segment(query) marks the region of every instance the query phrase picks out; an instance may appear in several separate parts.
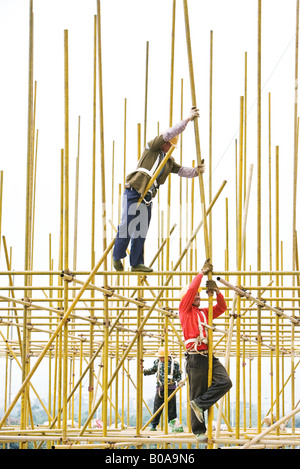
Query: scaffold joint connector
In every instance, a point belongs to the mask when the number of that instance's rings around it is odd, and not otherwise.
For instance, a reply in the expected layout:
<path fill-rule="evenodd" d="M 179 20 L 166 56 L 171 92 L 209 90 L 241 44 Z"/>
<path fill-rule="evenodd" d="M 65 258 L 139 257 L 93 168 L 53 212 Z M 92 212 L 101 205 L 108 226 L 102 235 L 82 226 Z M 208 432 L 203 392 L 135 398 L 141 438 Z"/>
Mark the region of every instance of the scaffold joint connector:
<path fill-rule="evenodd" d="M 75 274 L 70 271 L 67 269 L 68 270 L 63 270 L 60 275 L 65 281 L 72 282 L 74 280 Z"/>

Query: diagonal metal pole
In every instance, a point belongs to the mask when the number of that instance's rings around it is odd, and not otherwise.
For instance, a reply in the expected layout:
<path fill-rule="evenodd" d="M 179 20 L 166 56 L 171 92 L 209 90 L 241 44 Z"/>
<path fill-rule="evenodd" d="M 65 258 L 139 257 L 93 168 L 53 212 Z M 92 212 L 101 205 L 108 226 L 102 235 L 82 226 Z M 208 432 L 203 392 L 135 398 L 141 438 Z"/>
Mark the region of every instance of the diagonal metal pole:
<path fill-rule="evenodd" d="M 183 0 L 184 16 L 185 21 L 186 39 L 188 59 L 192 105 L 197 108 L 196 99 L 196 93 L 194 75 L 192 53 L 189 19 L 187 0 Z M 200 172 L 199 177 L 200 192 L 203 226 L 206 259 L 211 258 L 211 250 L 209 241 L 208 224 L 206 219 L 205 196 L 203 176 Z M 212 353 L 213 337 L 212 329 L 210 329 L 208 335 L 208 386 L 210 386 L 212 382 L 212 371 L 213 357 Z M 194 119 L 194 127 L 196 150 L 197 160 L 198 166 L 201 165 L 201 153 L 199 132 L 198 119 Z M 208 323 L 211 327 L 213 318 L 213 295 L 209 293 L 208 314 Z M 213 406 L 208 411 L 208 442 L 210 442 L 212 435 L 212 428 Z M 209 280 L 213 277 L 210 271 L 207 276 Z M 211 447 L 210 443 L 208 447 Z"/>
<path fill-rule="evenodd" d="M 150 179 L 143 194 L 141 196 L 138 201 L 137 206 L 138 207 L 147 193 L 149 189 L 150 189 L 154 182 L 157 178 L 159 174 L 164 167 L 171 155 L 175 148 L 176 147 L 172 146 L 169 151 L 168 151 Z"/>
<path fill-rule="evenodd" d="M 300 406 L 298 406 L 291 412 L 280 419 L 275 423 L 266 429 L 263 430 L 260 434 L 256 435 L 253 439 L 249 441 L 243 446 L 239 449 L 247 449 L 252 446 L 259 442 L 263 437 L 269 433 L 273 432 L 276 429 L 283 423 L 287 420 L 288 420 L 299 412 L 300 412 Z"/>

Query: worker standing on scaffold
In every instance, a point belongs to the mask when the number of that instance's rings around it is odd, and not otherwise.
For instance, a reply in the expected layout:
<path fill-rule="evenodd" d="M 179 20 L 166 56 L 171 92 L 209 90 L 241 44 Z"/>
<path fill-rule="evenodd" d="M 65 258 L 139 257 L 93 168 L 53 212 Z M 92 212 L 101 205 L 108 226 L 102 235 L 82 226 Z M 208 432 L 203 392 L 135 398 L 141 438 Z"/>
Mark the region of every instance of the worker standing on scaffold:
<path fill-rule="evenodd" d="M 172 155 L 168 160 L 140 204 L 138 204 L 140 198 L 144 193 L 151 178 L 166 154 L 170 150 L 172 146 L 176 148 L 179 139 L 179 135 L 184 131 L 188 123 L 199 117 L 199 111 L 193 106 L 188 117 L 170 128 L 167 131 L 148 142 L 138 163 L 136 170 L 130 173 L 126 178 L 125 189 L 122 200 L 122 211 L 121 222 L 118 228 L 113 250 L 113 266 L 118 271 L 123 271 L 123 266 L 121 259 L 126 258 L 126 250 L 131 240 L 130 253 L 130 263 L 132 271 L 152 272 L 152 269 L 144 265 L 144 245 L 148 230 L 151 218 L 152 200 L 155 196 L 160 185 L 164 184 L 169 174 L 174 173 L 178 174 L 180 177 L 191 178 L 195 177 L 204 172 L 205 168 L 204 163 L 195 168 L 184 167 L 176 163 Z"/>
<path fill-rule="evenodd" d="M 201 300 L 200 295 L 201 289 L 200 285 L 203 277 L 214 269 L 208 258 L 200 272 L 194 279 L 189 286 L 183 287 L 180 293 L 179 315 L 186 346 L 187 370 L 189 381 L 191 413 L 191 419 L 192 431 L 196 435 L 199 442 L 205 442 L 206 438 L 205 434 L 206 430 L 204 412 L 218 401 L 221 397 L 227 393 L 232 386 L 232 383 L 225 368 L 217 358 L 213 356 L 212 384 L 208 387 L 208 343 L 205 325 L 208 323 L 208 308 L 200 308 L 200 304 Z M 219 290 L 214 280 L 206 281 L 207 293 L 210 297 L 215 292 L 217 296 L 217 304 L 213 306 L 213 320 L 226 311 L 227 307 L 225 300 L 222 294 Z"/>
<path fill-rule="evenodd" d="M 152 367 L 148 369 L 144 369 L 143 374 L 146 376 L 151 375 L 156 373 L 156 391 L 154 400 L 153 415 L 161 407 L 164 402 L 164 380 L 165 372 L 168 372 L 168 396 L 173 393 L 177 386 L 176 382 L 180 382 L 182 376 L 178 361 L 174 360 L 170 353 L 168 353 L 168 363 L 165 367 L 165 347 L 160 347 L 157 353 L 158 359 L 155 360 Z M 168 403 L 168 421 L 170 422 L 177 418 L 176 399 L 176 395 L 174 395 Z M 155 431 L 159 421 L 162 410 L 154 417 L 150 431 Z"/>

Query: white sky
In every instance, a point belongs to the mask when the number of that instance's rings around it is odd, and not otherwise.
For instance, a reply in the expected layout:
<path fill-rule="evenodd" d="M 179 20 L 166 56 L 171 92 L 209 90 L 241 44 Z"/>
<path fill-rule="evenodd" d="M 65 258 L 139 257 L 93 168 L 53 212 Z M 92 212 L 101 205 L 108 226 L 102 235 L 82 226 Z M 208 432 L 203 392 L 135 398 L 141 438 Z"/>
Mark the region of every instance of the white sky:
<path fill-rule="evenodd" d="M 48 269 L 48 237 L 51 232 L 54 269 L 58 268 L 60 153 L 64 145 L 64 29 L 68 30 L 69 41 L 70 163 L 70 269 L 72 263 L 74 194 L 78 115 L 81 119 L 78 253 L 78 269 L 90 270 L 92 129 L 93 69 L 93 22 L 97 9 L 96 0 L 34 0 L 34 78 L 37 82 L 36 127 L 39 131 L 34 259 L 34 270 Z M 207 192 L 209 137 L 209 66 L 210 30 L 213 37 L 213 195 L 225 178 L 227 185 L 214 210 L 214 266 L 218 271 L 224 268 L 225 235 L 224 230 L 225 197 L 229 197 L 230 241 L 235 244 L 235 141 L 238 137 L 240 96 L 244 95 L 244 58 L 247 51 L 248 63 L 248 127 L 247 166 L 255 164 L 250 207 L 253 214 L 247 233 L 247 261 L 256 270 L 256 252 L 257 66 L 257 2 L 253 0 L 188 0 L 197 101 L 201 116 L 199 122 L 202 157 L 206 158 L 207 170 L 205 177 Z M 141 123 L 143 136 L 146 41 L 149 41 L 149 72 L 147 138 L 152 138 L 156 134 L 158 121 L 162 130 L 169 126 L 170 67 L 172 0 L 101 0 L 106 186 L 107 202 L 112 198 L 111 173 L 112 142 L 115 141 L 115 176 L 114 199 L 118 194 L 118 184 L 123 182 L 124 100 L 127 99 L 126 172 L 135 167 L 137 156 L 137 124 Z M 262 0 L 262 212 L 262 268 L 269 270 L 268 237 L 268 92 L 272 100 L 272 170 L 274 174 L 276 144 L 280 147 L 280 236 L 285 246 L 284 269 L 291 270 L 293 148 L 294 144 L 294 100 L 296 0 Z M 29 0 L 0 0 L 0 60 L 2 72 L 0 78 L 0 169 L 4 173 L 2 232 L 12 250 L 14 270 L 24 270 L 27 139 L 27 115 Z M 177 1 L 176 20 L 174 97 L 173 123 L 180 121 L 180 87 L 182 78 L 184 85 L 184 117 L 188 114 L 191 104 L 182 1 Z M 102 253 L 101 226 L 99 121 L 97 121 L 97 206 L 96 261 Z M 184 141 L 183 165 L 189 166 L 196 157 L 193 127 L 190 123 L 183 135 Z M 172 203 L 171 226 L 178 221 L 178 179 L 175 174 L 172 178 Z M 147 260 L 151 259 L 151 236 L 155 236 L 157 224 L 155 217 L 157 203 L 155 199 L 152 223 L 146 246 Z M 195 185 L 195 207 L 197 224 L 201 218 L 198 185 Z M 201 231 L 198 239 L 199 265 L 205 257 L 203 237 Z M 177 260 L 178 230 L 172 239 L 176 247 L 172 262 Z M 1 270 L 7 270 L 1 244 L 0 262 Z M 235 251 L 232 247 L 230 268 L 235 271 Z M 118 210 L 115 202 L 113 213 L 114 225 L 118 223 Z M 161 199 L 166 200 L 167 184 L 160 189 Z M 275 204 L 273 179 L 273 218 Z M 179 150 L 172 155 L 179 161 Z M 108 220 L 112 210 L 108 207 Z"/>
<path fill-rule="evenodd" d="M 38 150 L 34 269 L 48 267 L 48 234 L 52 234 L 54 264 L 57 264 L 59 217 L 60 150 L 64 147 L 64 78 L 63 67 L 64 29 L 68 29 L 69 40 L 70 164 L 70 268 L 72 265 L 74 194 L 78 115 L 81 119 L 78 255 L 78 269 L 89 270 L 90 260 L 92 126 L 93 28 L 96 0 L 49 1 L 34 0 L 34 78 L 37 82 L 36 127 L 39 131 Z M 207 163 L 206 182 L 208 175 L 209 128 L 209 65 L 210 31 L 213 30 L 213 195 L 224 179 L 228 181 L 221 200 L 214 209 L 214 218 L 224 226 L 224 198 L 230 196 L 230 225 L 235 225 L 235 141 L 238 137 L 240 96 L 244 94 L 244 55 L 248 56 L 248 128 L 247 165 L 254 163 L 251 203 L 256 213 L 256 169 L 257 147 L 256 112 L 257 80 L 257 1 L 238 0 L 201 2 L 189 0 L 189 11 L 197 100 L 201 116 L 199 121 L 201 152 Z M 169 126 L 170 58 L 172 1 L 101 0 L 104 112 L 104 129 L 107 202 L 111 200 L 111 168 L 112 142 L 115 141 L 115 202 L 118 194 L 117 184 L 123 181 L 124 125 L 124 100 L 127 99 L 126 173 L 135 167 L 137 152 L 137 124 L 141 122 L 143 135 L 146 42 L 149 41 L 149 72 L 147 138 L 156 134 L 158 121 L 161 131 Z M 0 57 L 2 68 L 0 94 L 1 110 L 0 168 L 4 173 L 2 233 L 13 250 L 13 265 L 16 270 L 24 268 L 26 171 L 27 149 L 28 18 L 29 2 L 2 0 L 0 6 Z M 263 211 L 268 206 L 268 92 L 272 94 L 272 164 L 274 170 L 275 146 L 280 146 L 281 196 L 287 196 L 280 212 L 280 231 L 284 225 L 288 232 L 281 236 L 288 248 L 291 238 L 291 217 L 293 156 L 295 21 L 296 1 L 264 0 L 262 10 L 262 148 Z M 173 122 L 180 120 L 180 81 L 184 82 L 184 117 L 188 114 L 191 103 L 182 1 L 177 1 L 176 16 L 174 100 Z M 190 123 L 184 134 L 183 164 L 189 166 L 196 158 L 193 127 Z M 100 154 L 98 121 L 97 126 L 97 219 L 100 223 Z M 96 242 L 96 259 L 102 253 L 101 228 L 99 223 Z M 173 176 L 174 197 L 177 205 L 178 176 Z M 253 252 L 247 253 L 252 265 L 256 264 L 255 238 Z M 267 215 L 262 221 L 264 234 L 269 231 Z M 113 215 L 115 225 L 119 222 L 116 204 Z M 166 184 L 160 191 L 161 197 L 166 198 L 167 188 Z M 204 250 L 203 238 L 200 233 L 198 248 Z M 171 227 L 177 220 L 176 210 L 171 216 Z M 152 222 L 151 230 L 156 230 L 157 221 Z M 194 192 L 199 199 L 198 182 Z M 206 256 L 201 251 L 199 263 Z M 173 154 L 179 160 L 179 150 Z M 225 240 L 222 234 L 222 253 Z M 108 220 L 112 214 L 108 208 Z M 268 256 L 264 268 L 268 268 Z M 223 260 L 218 270 L 223 268 Z"/>

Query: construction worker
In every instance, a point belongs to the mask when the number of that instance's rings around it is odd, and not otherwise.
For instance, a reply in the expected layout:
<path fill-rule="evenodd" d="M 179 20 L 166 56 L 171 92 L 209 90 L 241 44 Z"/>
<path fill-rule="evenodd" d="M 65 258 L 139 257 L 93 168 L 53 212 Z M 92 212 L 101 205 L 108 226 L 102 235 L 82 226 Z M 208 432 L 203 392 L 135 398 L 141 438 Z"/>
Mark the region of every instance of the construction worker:
<path fill-rule="evenodd" d="M 208 322 L 208 308 L 200 308 L 201 299 L 200 295 L 201 289 L 200 285 L 203 277 L 214 269 L 208 258 L 198 275 L 194 278 L 189 286 L 183 287 L 180 294 L 179 315 L 186 346 L 187 372 L 189 380 L 192 431 L 196 435 L 199 442 L 205 442 L 206 438 L 205 434 L 206 430 L 204 412 L 218 401 L 222 396 L 228 392 L 232 385 L 231 381 L 226 370 L 219 360 L 213 355 L 212 383 L 208 388 L 208 343 L 206 330 L 205 326 Z M 216 293 L 217 304 L 213 305 L 213 318 L 215 319 L 226 311 L 227 307 L 225 300 L 222 294 L 219 290 L 214 280 L 210 280 L 206 281 L 207 293 L 210 296 Z"/>
<path fill-rule="evenodd" d="M 199 117 L 199 111 L 193 106 L 188 117 L 147 143 L 143 153 L 137 164 L 137 168 L 127 176 L 122 201 L 122 211 L 121 222 L 118 228 L 113 250 L 113 266 L 118 271 L 123 271 L 123 265 L 121 259 L 126 258 L 126 250 L 131 240 L 130 253 L 130 263 L 132 271 L 152 272 L 152 269 L 144 265 L 144 245 L 151 219 L 152 201 L 156 194 L 160 185 L 164 184 L 167 178 L 170 173 L 176 173 L 181 177 L 192 178 L 204 172 L 205 168 L 204 163 L 195 168 L 184 167 L 176 163 L 171 155 L 162 170 L 140 204 L 138 204 L 140 197 L 143 196 L 149 181 L 162 160 L 172 146 L 176 148 L 179 139 L 179 135 L 184 131 L 188 123 Z"/>
<path fill-rule="evenodd" d="M 160 347 L 157 353 L 158 358 L 154 362 L 152 368 L 144 369 L 143 373 L 145 376 L 155 374 L 156 372 L 156 392 L 154 401 L 153 414 L 159 409 L 164 402 L 164 387 L 165 365 L 164 361 L 165 359 L 165 347 Z M 173 393 L 177 386 L 176 382 L 180 382 L 182 374 L 178 362 L 173 359 L 168 352 L 168 396 Z M 176 396 L 175 394 L 168 403 L 168 422 L 177 418 L 176 401 Z M 154 417 L 151 423 L 152 424 L 151 431 L 155 431 L 159 421 L 162 410 Z"/>

